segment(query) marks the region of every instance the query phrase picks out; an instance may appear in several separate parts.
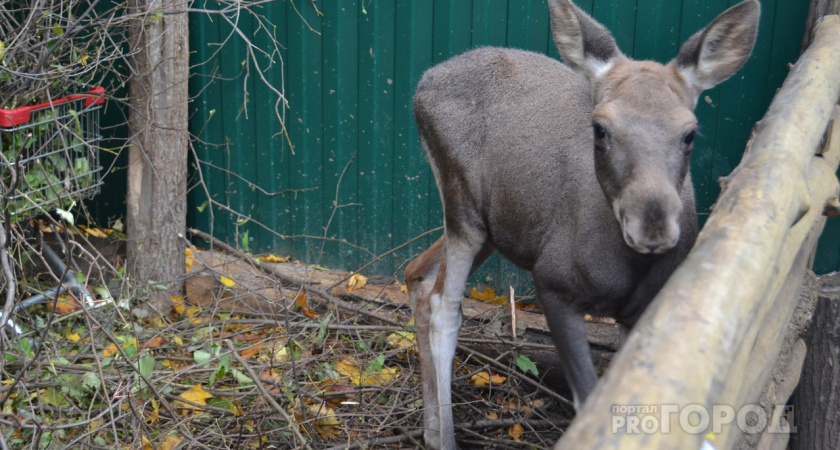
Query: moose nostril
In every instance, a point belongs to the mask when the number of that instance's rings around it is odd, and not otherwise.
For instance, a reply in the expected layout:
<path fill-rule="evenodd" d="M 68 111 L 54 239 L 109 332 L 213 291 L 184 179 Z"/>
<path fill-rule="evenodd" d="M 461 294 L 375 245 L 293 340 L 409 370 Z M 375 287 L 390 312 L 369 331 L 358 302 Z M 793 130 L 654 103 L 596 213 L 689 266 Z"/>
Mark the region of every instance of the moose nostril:
<path fill-rule="evenodd" d="M 654 252 L 661 247 L 661 244 L 655 243 L 650 243 L 652 244 L 647 244 L 645 247 L 652 253 Z"/>

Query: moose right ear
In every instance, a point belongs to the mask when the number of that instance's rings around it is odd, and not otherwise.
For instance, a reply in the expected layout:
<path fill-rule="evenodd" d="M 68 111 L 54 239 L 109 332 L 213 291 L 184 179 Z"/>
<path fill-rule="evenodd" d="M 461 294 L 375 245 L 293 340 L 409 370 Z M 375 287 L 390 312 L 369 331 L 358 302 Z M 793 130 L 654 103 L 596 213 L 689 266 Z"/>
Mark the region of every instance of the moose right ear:
<path fill-rule="evenodd" d="M 670 64 L 675 65 L 681 75 L 698 96 L 704 90 L 709 89 L 724 81 L 736 73 L 749 58 L 756 39 L 760 14 L 760 3 L 756 0 L 746 0 L 724 11 L 705 28 L 692 35 L 682 47 L 678 55 Z"/>
<path fill-rule="evenodd" d="M 612 34 L 602 25 L 589 16 L 569 0 L 548 0 L 551 19 L 551 28 L 554 40 L 560 54 L 567 66 L 584 74 L 593 84 L 612 67 L 616 60 L 625 57 L 618 48 Z"/>

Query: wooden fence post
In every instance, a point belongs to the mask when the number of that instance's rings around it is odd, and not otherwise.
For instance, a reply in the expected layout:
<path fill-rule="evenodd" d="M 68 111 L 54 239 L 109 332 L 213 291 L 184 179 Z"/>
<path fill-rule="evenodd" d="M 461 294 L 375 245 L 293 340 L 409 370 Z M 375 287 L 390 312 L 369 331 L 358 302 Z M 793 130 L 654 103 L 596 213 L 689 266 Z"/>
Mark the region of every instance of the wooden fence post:
<path fill-rule="evenodd" d="M 839 188 L 835 173 L 840 155 L 840 144 L 819 155 L 815 155 L 833 114 L 840 91 L 840 17 L 830 15 L 817 26 L 814 42 L 798 61 L 763 118 L 756 126 L 756 132 L 741 163 L 727 180 L 726 187 L 691 253 L 654 300 L 559 444 L 556 449 L 600 448 L 645 449 L 702 448 L 705 440 L 716 449 L 730 449 L 742 431 L 734 423 L 705 435 L 682 420 L 686 411 L 712 412 L 715 406 L 730 406 L 736 411 L 756 401 L 777 359 L 780 343 L 796 304 L 783 295 L 788 276 L 808 263 L 813 237 L 822 228 L 824 206 L 836 200 Z M 621 426 L 621 419 L 654 425 L 652 432 Z M 769 331 L 774 339 L 758 340 Z M 675 408 L 674 414 L 666 414 L 664 407 Z M 662 428 L 666 419 L 671 420 L 667 431 Z M 770 330 L 761 332 L 767 323 Z"/>

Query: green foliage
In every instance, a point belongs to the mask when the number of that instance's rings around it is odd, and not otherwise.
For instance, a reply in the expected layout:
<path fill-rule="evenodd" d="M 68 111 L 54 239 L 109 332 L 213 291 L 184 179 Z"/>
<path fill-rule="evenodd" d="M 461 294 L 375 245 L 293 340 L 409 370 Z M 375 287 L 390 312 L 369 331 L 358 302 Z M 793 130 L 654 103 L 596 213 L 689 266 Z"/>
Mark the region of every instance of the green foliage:
<path fill-rule="evenodd" d="M 515 362 L 518 368 L 524 372 L 528 373 L 529 372 L 535 376 L 539 376 L 538 370 L 536 364 L 525 355 L 518 355 Z"/>

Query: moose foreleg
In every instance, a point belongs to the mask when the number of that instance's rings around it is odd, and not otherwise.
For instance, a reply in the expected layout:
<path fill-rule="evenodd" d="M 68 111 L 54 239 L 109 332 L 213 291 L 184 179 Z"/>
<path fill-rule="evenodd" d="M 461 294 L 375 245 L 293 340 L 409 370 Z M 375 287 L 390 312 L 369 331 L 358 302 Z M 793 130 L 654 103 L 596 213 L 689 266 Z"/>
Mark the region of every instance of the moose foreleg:
<path fill-rule="evenodd" d="M 582 313 L 576 310 L 563 300 L 561 295 L 551 290 L 538 288 L 537 297 L 542 307 L 560 358 L 564 360 L 564 376 L 572 391 L 575 409 L 579 411 L 589 394 L 593 389 L 597 381 L 597 377 L 594 367 L 586 334 L 585 323 Z"/>

